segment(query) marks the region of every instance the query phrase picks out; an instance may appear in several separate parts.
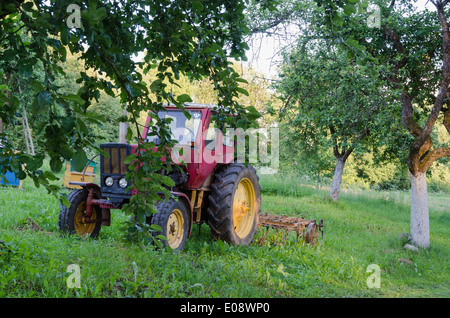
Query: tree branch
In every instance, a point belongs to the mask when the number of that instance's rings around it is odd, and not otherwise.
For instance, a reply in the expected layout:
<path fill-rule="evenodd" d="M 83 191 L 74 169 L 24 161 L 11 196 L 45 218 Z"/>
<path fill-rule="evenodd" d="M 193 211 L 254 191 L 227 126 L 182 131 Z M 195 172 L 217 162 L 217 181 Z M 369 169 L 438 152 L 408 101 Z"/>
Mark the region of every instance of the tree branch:
<path fill-rule="evenodd" d="M 345 161 L 349 154 L 348 153 L 346 157 L 346 154 L 348 150 L 346 151 L 339 152 L 337 141 L 336 136 L 335 138 L 336 131 L 334 126 L 330 125 L 329 127 L 331 135 L 331 139 L 333 140 L 333 152 L 335 157 L 338 158 L 343 158 L 345 157 L 344 161 Z M 352 150 L 353 152 L 353 149 Z M 351 151 L 350 152 L 351 154 Z"/>
<path fill-rule="evenodd" d="M 423 159 L 420 164 L 420 171 L 426 172 L 433 162 L 440 158 L 445 157 L 450 157 L 450 146 L 448 147 L 437 148 L 429 152 Z"/>
<path fill-rule="evenodd" d="M 345 151 L 342 157 L 343 161 L 345 162 L 350 155 L 353 151 L 355 148 L 353 147 L 351 147 Z"/>
<path fill-rule="evenodd" d="M 450 134 L 450 109 L 447 109 L 444 113 L 444 115 L 443 124 L 446 129 L 448 134 Z"/>

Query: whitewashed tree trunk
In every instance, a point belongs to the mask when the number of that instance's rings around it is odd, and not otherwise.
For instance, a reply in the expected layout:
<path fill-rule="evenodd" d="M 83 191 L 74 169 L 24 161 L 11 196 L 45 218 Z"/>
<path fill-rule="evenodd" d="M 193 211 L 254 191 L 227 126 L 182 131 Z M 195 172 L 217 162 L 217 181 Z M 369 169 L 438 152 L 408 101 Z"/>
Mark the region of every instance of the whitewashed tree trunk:
<path fill-rule="evenodd" d="M 333 201 L 337 202 L 338 200 L 339 195 L 340 191 L 340 187 L 342 179 L 343 172 L 344 170 L 345 160 L 341 158 L 337 158 L 337 160 L 333 178 L 330 189 L 330 197 L 331 197 Z"/>
<path fill-rule="evenodd" d="M 119 125 L 119 143 L 127 143 L 126 136 L 129 124 L 127 123 L 122 123 L 122 121 Z"/>
<path fill-rule="evenodd" d="M 129 124 L 126 122 L 120 122 L 119 125 L 119 143 L 127 143 L 126 136 L 128 130 Z M 127 112 L 126 107 L 125 105 L 123 112 L 123 116 L 127 116 Z"/>
<path fill-rule="evenodd" d="M 421 172 L 414 175 L 410 172 L 411 180 L 411 211 L 410 232 L 412 243 L 419 247 L 428 248 L 430 244 L 429 213 L 428 204 L 428 197 L 426 176 L 426 172 Z"/>

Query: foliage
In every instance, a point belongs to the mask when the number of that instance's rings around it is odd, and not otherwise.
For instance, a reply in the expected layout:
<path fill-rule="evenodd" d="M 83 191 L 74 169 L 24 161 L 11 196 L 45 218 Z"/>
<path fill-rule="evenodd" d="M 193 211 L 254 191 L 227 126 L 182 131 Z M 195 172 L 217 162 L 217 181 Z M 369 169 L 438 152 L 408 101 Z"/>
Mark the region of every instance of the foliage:
<path fill-rule="evenodd" d="M 359 67 L 340 53 L 335 51 L 332 47 L 324 45 L 320 48 L 315 46 L 303 49 L 299 52 L 292 52 L 290 56 L 286 58 L 280 75 L 281 81 L 275 85 L 285 103 L 280 113 L 285 118 L 305 136 L 307 144 L 309 138 L 325 138 L 329 137 L 330 145 L 343 150 L 360 147 L 369 139 L 373 145 L 375 140 L 369 138 L 376 136 L 371 132 L 377 132 L 380 128 L 375 125 L 384 125 L 383 119 L 379 114 L 379 109 L 383 107 L 388 111 L 389 104 L 384 96 L 380 96 L 376 81 L 366 76 L 367 70 Z M 333 51 L 326 55 L 325 50 Z"/>
<path fill-rule="evenodd" d="M 442 123 L 449 134 L 447 98 L 449 82 L 446 65 L 450 62 L 450 56 L 446 48 L 449 40 L 447 21 L 447 1 L 436 0 L 431 2 L 436 10 L 418 10 L 414 7 L 415 3 L 411 1 L 380 1 L 376 2 L 380 11 L 380 23 L 378 27 L 374 27 L 367 23 L 367 16 L 358 12 L 344 17 L 345 24 L 334 26 L 334 31 L 337 37 L 346 37 L 345 46 L 350 55 L 357 57 L 360 64 L 370 65 L 370 67 L 380 80 L 384 81 L 386 86 L 396 90 L 396 97 L 401 106 L 401 111 L 396 113 L 401 119 L 404 127 L 410 135 L 407 162 L 410 171 L 413 175 L 426 172 L 433 162 L 439 159 L 450 155 L 450 149 L 448 145 L 436 144 L 433 135 L 434 129 Z"/>
<path fill-rule="evenodd" d="M 329 160 L 326 156 L 327 149 L 332 149 L 338 163 L 335 169 L 335 177 L 332 184 L 330 194 L 335 201 L 339 192 L 341 170 L 351 153 L 361 154 L 370 150 L 374 153 L 382 155 L 386 147 L 380 147 L 387 144 L 400 143 L 401 138 L 394 127 L 399 127 L 399 121 L 389 115 L 395 111 L 397 104 L 393 102 L 388 90 L 375 78 L 370 76 L 367 68 L 356 63 L 355 59 L 350 58 L 331 41 L 318 39 L 312 40 L 307 37 L 300 36 L 298 43 L 298 48 L 286 53 L 281 69 L 280 80 L 275 86 L 284 104 L 279 111 L 282 119 L 292 127 L 289 133 L 297 139 L 297 146 L 310 150 L 310 154 L 304 153 L 308 158 L 316 158 L 314 164 L 317 168 L 317 174 L 329 166 Z"/>

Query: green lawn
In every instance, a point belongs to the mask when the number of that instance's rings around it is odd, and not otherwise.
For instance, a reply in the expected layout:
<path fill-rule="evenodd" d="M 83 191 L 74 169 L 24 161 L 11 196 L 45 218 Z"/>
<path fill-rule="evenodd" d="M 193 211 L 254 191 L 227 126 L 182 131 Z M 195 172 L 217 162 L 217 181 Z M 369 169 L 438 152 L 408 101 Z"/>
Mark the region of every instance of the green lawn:
<path fill-rule="evenodd" d="M 294 234 L 283 244 L 273 244 L 274 231 L 262 247 L 258 242 L 261 235 L 259 231 L 252 245 L 236 247 L 211 240 L 207 226 L 195 227 L 184 251 L 176 254 L 166 252 L 140 249 L 126 244 L 119 229 L 126 217 L 119 211 L 113 211 L 111 227 L 102 228 L 99 238 L 94 240 L 63 236 L 58 229 L 59 204 L 55 198 L 46 194 L 45 189 L 37 189 L 25 181 L 24 190 L 4 187 L 0 189 L 0 239 L 4 241 L 0 248 L 0 297 L 221 297 L 225 298 L 238 297 L 252 298 L 261 297 L 450 297 L 450 226 L 449 195 L 430 193 L 431 249 L 414 253 L 404 249 L 405 240 L 400 238 L 402 232 L 409 232 L 409 193 L 363 191 L 358 193 L 342 192 L 338 204 L 327 199 L 326 192 L 295 184 L 294 180 L 280 180 L 262 176 L 261 183 L 263 191 L 262 212 L 324 219 L 324 242 L 321 246 L 309 247 L 296 243 Z M 67 283 L 70 273 L 66 269 L 72 263 L 81 267 L 81 288 L 68 288 Z M 377 264 L 381 270 L 381 288 L 369 288 L 366 281 L 371 273 L 366 268 L 372 264 Z M 36 222 L 38 228 L 32 226 L 27 218 Z"/>

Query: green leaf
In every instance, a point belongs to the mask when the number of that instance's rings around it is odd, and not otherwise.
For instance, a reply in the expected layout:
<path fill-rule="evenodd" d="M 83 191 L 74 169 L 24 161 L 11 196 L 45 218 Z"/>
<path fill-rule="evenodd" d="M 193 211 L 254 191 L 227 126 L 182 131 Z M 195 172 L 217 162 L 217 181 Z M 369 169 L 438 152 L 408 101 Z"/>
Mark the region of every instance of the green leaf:
<path fill-rule="evenodd" d="M 157 232 L 163 231 L 162 230 L 161 226 L 160 226 L 156 224 L 151 224 L 149 228 L 150 228 L 150 230 Z"/>
<path fill-rule="evenodd" d="M 82 172 L 86 165 L 88 160 L 87 156 L 85 152 L 82 148 L 78 148 L 73 157 L 71 163 L 74 170 L 77 171 Z"/>
<path fill-rule="evenodd" d="M 36 114 L 42 112 L 51 104 L 52 98 L 50 93 L 42 90 L 37 95 L 33 101 L 32 105 L 31 106 L 31 111 Z"/>
<path fill-rule="evenodd" d="M 357 40 L 352 38 L 350 38 L 346 40 L 346 43 L 350 46 L 356 48 L 360 47 L 359 46 L 359 44 Z"/>
<path fill-rule="evenodd" d="M 73 101 L 81 105 L 84 105 L 85 101 L 78 95 L 74 94 L 70 94 L 66 95 L 61 95 L 61 96 L 63 99 Z"/>
<path fill-rule="evenodd" d="M 65 144 L 61 144 L 58 150 L 58 152 L 64 159 L 69 160 L 73 157 L 74 154 L 72 150 Z"/>
<path fill-rule="evenodd" d="M 101 22 L 106 16 L 107 15 L 106 8 L 102 7 L 97 10 L 96 9 L 95 19 L 97 22 Z"/>
<path fill-rule="evenodd" d="M 66 197 L 61 195 L 59 198 L 61 202 L 61 204 L 66 205 L 64 206 L 68 207 L 70 206 L 70 202 L 69 201 Z"/>
<path fill-rule="evenodd" d="M 162 176 L 162 180 L 164 184 L 170 187 L 176 186 L 175 185 L 175 183 L 170 177 L 166 176 Z"/>
<path fill-rule="evenodd" d="M 77 118 L 76 121 L 77 130 L 84 135 L 88 135 L 89 131 L 86 125 L 81 118 Z"/>
<path fill-rule="evenodd" d="M 129 125 L 127 129 L 126 140 L 131 140 L 133 136 L 133 132 L 130 126 Z"/>
<path fill-rule="evenodd" d="M 33 3 L 31 2 L 26 2 L 22 5 L 22 9 L 25 11 L 31 12 L 33 7 Z"/>
<path fill-rule="evenodd" d="M 182 94 L 176 97 L 177 101 L 181 103 L 192 102 L 192 100 L 190 96 L 186 94 Z"/>
<path fill-rule="evenodd" d="M 239 77 L 235 78 L 236 83 L 237 82 L 239 82 L 243 83 L 248 84 L 248 81 L 242 78 Z"/>
<path fill-rule="evenodd" d="M 356 13 L 356 6 L 352 4 L 346 4 L 344 7 L 344 13 L 348 15 L 353 14 L 351 13 Z"/>
<path fill-rule="evenodd" d="M 249 95 L 248 91 L 240 87 L 237 87 L 236 90 L 237 91 L 245 95 L 245 96 L 249 96 Z"/>
<path fill-rule="evenodd" d="M 102 125 L 106 120 L 104 115 L 97 114 L 96 112 L 90 111 L 88 110 L 83 114 L 86 119 L 91 122 Z"/>
<path fill-rule="evenodd" d="M 160 240 L 167 241 L 167 238 L 165 236 L 161 235 L 156 235 L 158 236 L 154 237 Z"/>
<path fill-rule="evenodd" d="M 44 156 L 42 155 L 36 155 L 31 161 L 27 162 L 26 168 L 31 171 L 35 171 L 43 165 Z"/>
<path fill-rule="evenodd" d="M 39 104 L 44 105 L 42 106 L 47 106 L 51 104 L 51 94 L 49 92 L 45 91 L 41 91 L 38 95 L 37 97 Z"/>
<path fill-rule="evenodd" d="M 203 3 L 202 5 L 201 1 L 192 1 L 192 8 L 199 11 L 202 11 L 204 8 Z"/>
<path fill-rule="evenodd" d="M 60 172 L 60 171 L 62 167 L 62 163 L 59 157 L 53 157 L 50 161 L 50 167 L 52 171 L 52 172 L 56 173 Z"/>
<path fill-rule="evenodd" d="M 151 85 L 150 86 L 151 93 L 152 92 L 154 93 L 160 91 L 163 85 L 162 80 L 158 79 L 154 81 L 153 81 Z"/>
<path fill-rule="evenodd" d="M 33 66 L 27 63 L 19 63 L 18 68 L 18 70 L 19 74 L 25 77 L 31 77 L 33 73 Z"/>
<path fill-rule="evenodd" d="M 43 176 L 50 180 L 54 180 L 53 181 L 60 179 L 59 178 L 55 176 L 52 172 L 48 171 L 45 171 L 43 175 L 45 175 Z"/>
<path fill-rule="evenodd" d="M 134 154 L 130 154 L 132 155 L 129 155 L 125 158 L 124 163 L 126 164 L 130 164 L 134 161 L 136 160 L 136 155 Z"/>

